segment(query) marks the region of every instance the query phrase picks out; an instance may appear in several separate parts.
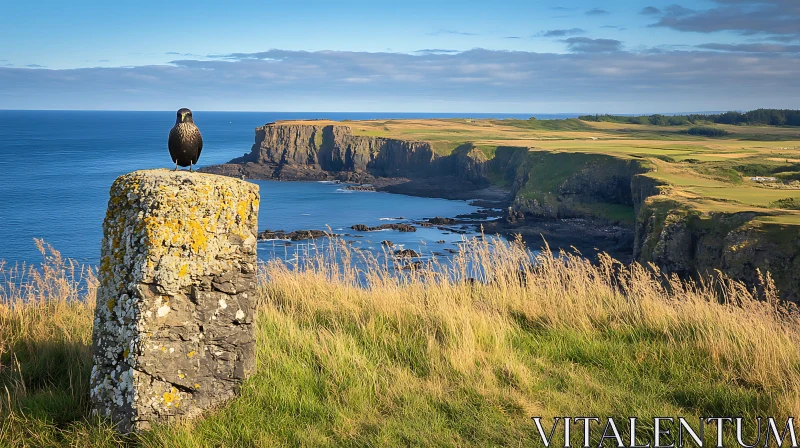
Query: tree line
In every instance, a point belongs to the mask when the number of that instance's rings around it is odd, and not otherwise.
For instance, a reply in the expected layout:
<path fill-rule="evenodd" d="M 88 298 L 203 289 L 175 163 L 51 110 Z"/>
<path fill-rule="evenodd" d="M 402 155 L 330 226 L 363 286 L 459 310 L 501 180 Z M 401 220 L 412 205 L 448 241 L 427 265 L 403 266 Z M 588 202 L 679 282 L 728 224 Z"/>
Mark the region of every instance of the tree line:
<path fill-rule="evenodd" d="M 776 109 L 758 109 L 746 112 L 731 111 L 718 114 L 663 115 L 659 114 L 644 116 L 625 116 L 601 114 L 580 116 L 579 120 L 598 122 L 610 122 L 628 124 L 645 124 L 663 126 L 676 126 L 715 123 L 720 124 L 747 125 L 792 126 L 800 126 L 800 110 Z"/>

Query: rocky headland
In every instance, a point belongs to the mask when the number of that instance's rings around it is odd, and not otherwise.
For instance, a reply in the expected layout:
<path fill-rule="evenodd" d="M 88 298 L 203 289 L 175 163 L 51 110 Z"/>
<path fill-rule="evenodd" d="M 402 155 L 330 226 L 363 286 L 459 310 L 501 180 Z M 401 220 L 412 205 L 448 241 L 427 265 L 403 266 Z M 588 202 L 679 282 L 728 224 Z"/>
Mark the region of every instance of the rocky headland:
<path fill-rule="evenodd" d="M 721 272 L 758 288 L 762 280 L 756 271 L 770 272 L 784 299 L 797 300 L 800 289 L 800 234 L 797 227 L 773 226 L 753 223 L 751 214 L 731 213 L 701 213 L 664 198 L 671 185 L 652 176 L 654 166 L 647 157 L 618 157 L 606 154 L 551 151 L 526 147 L 498 146 L 491 157 L 467 142 L 446 155 L 438 154 L 429 142 L 355 135 L 347 125 L 276 122 L 257 128 L 255 142 L 250 152 L 225 164 L 208 167 L 203 171 L 242 178 L 285 180 L 337 180 L 353 184 L 354 189 L 453 199 L 474 199 L 481 207 L 502 207 L 502 217 L 481 223 L 487 233 L 521 234 L 530 247 L 540 247 L 546 239 L 551 248 L 576 249 L 588 257 L 602 250 L 623 261 L 652 262 L 665 273 L 691 276 Z M 456 222 L 476 224 L 476 220 L 461 218 Z M 438 225 L 429 221 L 415 225 Z"/>
<path fill-rule="evenodd" d="M 250 152 L 225 164 L 206 167 L 202 171 L 240 178 L 313 181 L 334 180 L 356 184 L 350 189 L 383 191 L 418 196 L 454 199 L 484 199 L 502 201 L 510 199 L 507 190 L 494 186 L 487 180 L 484 163 L 488 160 L 480 151 L 468 145 L 458 148 L 451 155 L 443 156 L 436 153 L 429 142 L 406 141 L 388 138 L 353 135 L 349 127 L 342 125 L 283 125 L 279 122 L 257 128 L 255 142 Z"/>

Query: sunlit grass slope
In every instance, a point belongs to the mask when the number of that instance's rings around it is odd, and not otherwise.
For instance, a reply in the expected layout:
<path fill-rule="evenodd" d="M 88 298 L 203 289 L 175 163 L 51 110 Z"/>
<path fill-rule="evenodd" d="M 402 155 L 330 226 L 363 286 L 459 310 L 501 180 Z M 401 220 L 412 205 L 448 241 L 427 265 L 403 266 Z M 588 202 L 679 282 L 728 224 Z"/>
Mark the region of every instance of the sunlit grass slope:
<path fill-rule="evenodd" d="M 768 284 L 759 302 L 739 284 L 719 278 L 698 286 L 662 278 L 639 266 L 625 267 L 605 258 L 596 266 L 580 258 L 543 253 L 533 264 L 521 245 L 493 240 L 468 240 L 450 267 L 433 263 L 403 275 L 375 260 L 357 272 L 350 260 L 361 255 L 339 246 L 340 263 L 329 251 L 298 267 L 274 261 L 264 266 L 259 292 L 257 373 L 247 381 L 239 398 L 199 420 L 122 438 L 104 422 L 90 417 L 87 403 L 94 279 L 89 270 L 80 281 L 80 271 L 50 251 L 47 263 L 30 271 L 3 267 L 0 312 L 0 446 L 37 446 L 111 447 L 123 442 L 136 446 L 202 447 L 319 446 L 540 446 L 531 416 L 636 416 L 645 420 L 654 416 L 789 416 L 800 412 L 800 322 L 780 308 Z"/>

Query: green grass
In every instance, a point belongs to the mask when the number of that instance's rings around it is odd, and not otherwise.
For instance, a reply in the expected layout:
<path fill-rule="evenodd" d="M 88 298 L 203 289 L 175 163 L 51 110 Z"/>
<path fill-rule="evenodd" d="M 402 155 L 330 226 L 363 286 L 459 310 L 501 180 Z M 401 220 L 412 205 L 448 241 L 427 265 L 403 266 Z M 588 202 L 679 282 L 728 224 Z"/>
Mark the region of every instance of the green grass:
<path fill-rule="evenodd" d="M 314 143 L 316 148 L 321 148 L 323 144 L 323 131 L 319 131 L 314 134 Z"/>
<path fill-rule="evenodd" d="M 770 203 L 769 206 L 773 208 L 777 208 L 793 210 L 800 210 L 800 198 L 790 197 L 792 198 L 786 198 L 777 200 Z"/>
<path fill-rule="evenodd" d="M 477 145 L 476 148 L 482 152 L 488 159 L 493 159 L 497 149 L 497 146 L 493 145 Z"/>
<path fill-rule="evenodd" d="M 512 119 L 496 120 L 492 123 L 529 130 L 550 131 L 591 131 L 596 130 L 585 122 L 574 118 L 567 119 L 539 120 L 534 118 L 532 119 L 524 120 Z"/>
<path fill-rule="evenodd" d="M 669 290 L 643 268 L 619 266 L 604 258 L 597 266 L 575 257 L 540 256 L 536 268 L 526 268 L 522 283 L 517 269 L 528 256 L 518 245 L 492 241 L 467 243 L 448 276 L 428 281 L 438 267 L 428 266 L 401 281 L 390 269 L 375 264 L 360 273 L 371 279 L 369 289 L 358 285 L 353 267 L 340 270 L 324 252 L 317 261 L 292 270 L 277 260 L 266 266 L 258 293 L 260 303 L 257 318 L 257 372 L 244 383 L 240 397 L 195 421 L 161 426 L 134 436 L 120 437 L 106 422 L 89 417 L 87 400 L 94 279 L 90 274 L 88 296 L 79 296 L 79 281 L 57 256 L 22 282 L 32 288 L 14 288 L 13 271 L 0 269 L 4 283 L 0 308 L 0 384 L 9 396 L 0 402 L 0 446 L 56 446 L 113 447 L 121 443 L 142 447 L 258 446 L 539 446 L 531 416 L 591 415 L 625 417 L 736 415 L 745 417 L 797 415 L 800 386 L 800 336 L 797 318 L 782 312 L 766 290 L 767 303 L 758 302 L 737 284 L 722 281 L 709 290 L 673 281 Z M 484 284 L 463 281 L 478 264 L 493 280 Z M 720 287 L 728 304 L 718 303 Z"/>
<path fill-rule="evenodd" d="M 597 202 L 593 203 L 585 203 L 574 206 L 575 209 L 584 211 L 587 215 L 607 220 L 612 223 L 616 223 L 633 227 L 635 220 L 634 208 L 630 205 L 622 204 Z"/>
<path fill-rule="evenodd" d="M 436 141 L 431 141 L 430 143 L 431 147 L 435 153 L 441 156 L 445 156 L 450 154 L 457 148 L 466 143 L 464 142 L 460 142 L 442 141 L 438 140 Z"/>

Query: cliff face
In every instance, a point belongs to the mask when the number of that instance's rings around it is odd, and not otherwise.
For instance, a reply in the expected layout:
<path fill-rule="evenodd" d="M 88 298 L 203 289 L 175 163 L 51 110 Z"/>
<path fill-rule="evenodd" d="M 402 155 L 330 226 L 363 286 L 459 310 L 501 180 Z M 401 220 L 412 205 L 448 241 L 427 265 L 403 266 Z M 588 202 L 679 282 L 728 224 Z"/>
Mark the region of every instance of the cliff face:
<path fill-rule="evenodd" d="M 510 148 L 497 151 L 495 168 L 513 184 L 515 214 L 529 218 L 587 218 L 626 225 L 633 227 L 633 259 L 642 263 L 653 263 L 666 273 L 689 277 L 712 274 L 718 270 L 730 277 L 757 288 L 762 287 L 758 272 L 771 274 L 783 300 L 800 301 L 800 227 L 768 223 L 758 219 L 758 213 L 703 213 L 671 198 L 669 184 L 647 175 L 650 170 L 645 160 L 626 160 L 603 155 L 522 150 Z"/>
<path fill-rule="evenodd" d="M 557 153 L 531 150 L 527 148 L 498 148 L 495 157 L 490 163 L 491 170 L 511 186 L 514 199 L 513 206 L 516 212 L 530 218 L 582 218 L 599 219 L 612 223 L 633 224 L 634 211 L 633 178 L 648 170 L 642 161 L 622 159 L 604 155 L 573 153 Z"/>
<path fill-rule="evenodd" d="M 756 287 L 762 287 L 757 271 L 768 272 L 773 276 L 776 287 L 781 291 L 781 298 L 793 301 L 800 301 L 800 230 L 797 226 L 786 226 L 758 221 L 756 213 L 701 213 L 665 197 L 655 196 L 643 200 L 637 219 L 634 252 L 635 258 L 641 262 L 652 262 L 661 268 L 663 272 L 693 277 L 696 273 L 711 274 L 718 270 L 735 279 Z"/>
<path fill-rule="evenodd" d="M 412 177 L 432 173 L 437 157 L 428 142 L 416 142 L 376 137 L 354 136 L 349 127 L 336 125 L 321 126 L 309 125 L 281 125 L 269 124 L 256 130 L 256 141 L 250 153 L 239 159 L 235 159 L 230 163 L 253 163 L 272 170 L 272 177 L 277 178 L 285 177 L 284 169 L 293 175 L 304 172 L 313 176 L 313 171 L 334 172 L 363 172 L 383 177 L 404 176 Z"/>

